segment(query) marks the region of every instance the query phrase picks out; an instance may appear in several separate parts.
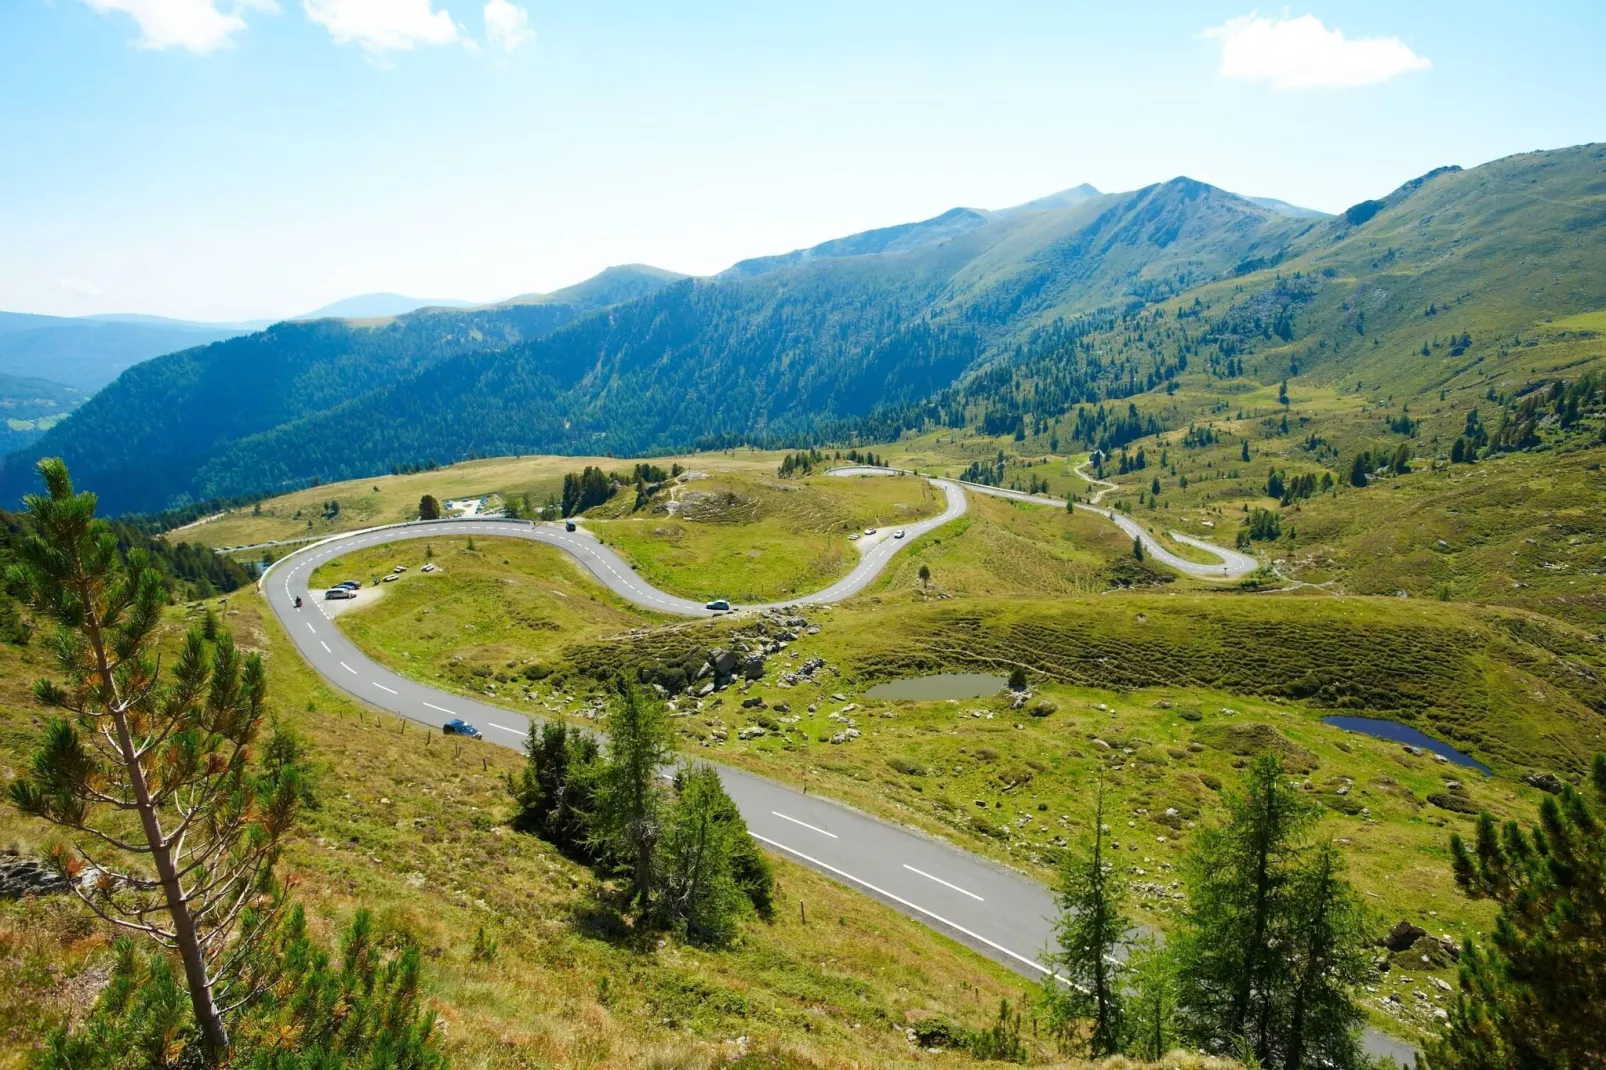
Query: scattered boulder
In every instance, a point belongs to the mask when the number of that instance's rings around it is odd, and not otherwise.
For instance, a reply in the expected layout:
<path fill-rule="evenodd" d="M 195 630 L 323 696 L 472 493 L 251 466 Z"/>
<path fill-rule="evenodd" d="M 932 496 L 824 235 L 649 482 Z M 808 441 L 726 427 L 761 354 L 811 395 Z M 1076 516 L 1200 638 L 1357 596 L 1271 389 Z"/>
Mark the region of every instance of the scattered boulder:
<path fill-rule="evenodd" d="M 742 740 L 746 740 L 763 736 L 766 734 L 766 729 L 761 726 L 755 725 L 751 725 L 742 729 L 738 734 L 738 738 Z"/>
<path fill-rule="evenodd" d="M 763 653 L 755 652 L 747 655 L 741 664 L 742 675 L 748 680 L 759 680 L 764 674 L 767 659 Z"/>
<path fill-rule="evenodd" d="M 741 706 L 748 709 L 759 708 L 763 708 L 766 704 L 764 699 L 760 696 L 752 696 L 742 701 Z"/>
<path fill-rule="evenodd" d="M 1427 935 L 1426 930 L 1405 920 L 1400 920 L 1379 942 L 1391 951 L 1398 952 L 1409 950 L 1417 940 Z"/>
<path fill-rule="evenodd" d="M 1562 791 L 1564 786 L 1562 781 L 1552 773 L 1545 772 L 1527 774 L 1522 778 L 1524 783 L 1553 795 L 1559 795 Z"/>
<path fill-rule="evenodd" d="M 738 654 L 734 651 L 723 648 L 714 648 L 708 652 L 708 662 L 718 676 L 732 676 L 741 662 Z"/>

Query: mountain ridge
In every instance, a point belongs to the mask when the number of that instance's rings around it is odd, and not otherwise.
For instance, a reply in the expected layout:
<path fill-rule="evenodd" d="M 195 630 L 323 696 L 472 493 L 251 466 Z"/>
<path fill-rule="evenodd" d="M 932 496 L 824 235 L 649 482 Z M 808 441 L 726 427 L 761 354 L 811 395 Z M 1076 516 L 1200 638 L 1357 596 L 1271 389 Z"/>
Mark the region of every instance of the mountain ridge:
<path fill-rule="evenodd" d="M 419 312 L 368 329 L 331 320 L 323 357 L 297 365 L 292 334 L 250 343 L 295 371 L 270 386 L 286 395 L 233 424 L 197 412 L 195 428 L 173 425 L 209 390 L 199 369 L 220 363 L 202 350 L 131 379 L 48 432 L 37 448 L 77 453 L 76 465 L 113 467 L 124 482 L 150 491 L 133 509 L 185 499 L 258 492 L 474 455 L 539 452 L 628 454 L 740 442 L 783 444 L 884 435 L 923 425 L 1007 427 L 1159 388 L 1184 374 L 1286 376 L 1364 367 L 1385 378 L 1411 375 L 1393 338 L 1413 338 L 1420 309 L 1368 308 L 1365 341 L 1390 348 L 1361 349 L 1348 303 L 1404 286 L 1415 296 L 1450 284 L 1477 291 L 1464 273 L 1469 251 L 1491 261 L 1521 248 L 1543 268 L 1545 243 L 1599 268 L 1588 190 L 1597 166 L 1585 146 L 1467 171 L 1439 169 L 1405 183 L 1358 213 L 1303 219 L 1185 176 L 1119 194 L 1087 194 L 1064 206 L 1004 213 L 959 208 L 915 223 L 862 232 L 703 279 L 625 265 L 587 291 L 597 300 L 616 295 L 621 277 L 652 291 L 589 307 L 537 300 L 473 310 Z M 1190 293 L 1216 304 L 1210 333 L 1174 349 L 1132 344 L 1142 310 L 1173 306 Z M 133 451 L 118 444 L 119 412 L 142 399 L 164 412 Z M 1478 281 L 1516 324 L 1541 310 L 1517 283 Z M 1545 307 L 1560 313 L 1606 302 L 1588 285 Z M 1453 241 L 1450 221 L 1473 213 L 1486 223 L 1476 241 Z M 14 493 L 21 453 L 7 460 L 0 492 Z M 140 382 L 173 379 L 177 393 L 141 394 Z M 539 327 L 509 325 L 519 311 L 549 314 Z M 1500 220 L 1517 210 L 1528 213 L 1522 234 Z M 1423 208 L 1443 200 L 1439 222 L 1423 222 Z M 1382 234 L 1392 246 L 1386 261 L 1370 249 Z M 136 480 L 139 463 L 159 469 L 159 478 Z M 184 440 L 182 451 L 162 444 L 163 435 Z M 1390 279 L 1405 264 L 1416 279 Z"/>

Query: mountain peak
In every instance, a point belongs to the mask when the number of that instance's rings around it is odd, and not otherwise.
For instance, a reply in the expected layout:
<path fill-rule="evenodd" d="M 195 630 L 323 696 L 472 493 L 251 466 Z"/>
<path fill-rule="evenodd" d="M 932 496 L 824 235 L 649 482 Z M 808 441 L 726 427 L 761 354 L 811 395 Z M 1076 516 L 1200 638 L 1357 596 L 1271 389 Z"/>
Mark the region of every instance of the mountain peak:
<path fill-rule="evenodd" d="M 1024 212 L 1052 210 L 1069 207 L 1103 195 L 1089 183 L 1082 184 L 1044 196 L 1022 204 L 999 210 L 993 214 L 1002 217 Z"/>
<path fill-rule="evenodd" d="M 462 308 L 471 307 L 472 302 L 452 299 L 420 299 L 389 292 L 376 292 L 342 299 L 300 316 L 292 318 L 296 320 L 385 318 L 403 315 L 426 307 Z"/>

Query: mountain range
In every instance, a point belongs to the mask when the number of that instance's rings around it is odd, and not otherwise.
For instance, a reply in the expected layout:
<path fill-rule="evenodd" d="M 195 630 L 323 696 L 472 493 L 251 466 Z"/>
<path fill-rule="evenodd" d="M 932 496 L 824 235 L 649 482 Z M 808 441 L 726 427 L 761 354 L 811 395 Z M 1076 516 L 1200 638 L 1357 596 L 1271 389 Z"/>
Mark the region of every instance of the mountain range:
<path fill-rule="evenodd" d="M 1080 187 L 1001 211 L 957 208 L 934 217 L 741 262 L 713 278 L 690 278 L 638 265 L 616 268 L 567 290 L 479 308 L 430 308 L 378 320 L 293 322 L 160 357 L 132 368 L 0 469 L 0 496 L 10 501 L 29 486 L 34 457 L 61 454 L 112 510 L 147 510 L 215 496 L 261 493 L 474 455 L 551 452 L 628 454 L 741 442 L 777 444 L 886 435 L 929 424 L 1000 427 L 1133 396 L 1203 367 L 1232 378 L 1406 374 L 1401 350 L 1421 344 L 1419 302 L 1472 301 L 1499 328 L 1606 306 L 1606 147 L 1592 145 L 1507 158 L 1469 170 L 1442 168 L 1334 217 L 1180 178 L 1119 194 Z M 1210 315 L 1182 345 L 1139 344 L 1142 317 L 1165 310 L 1185 324 L 1189 296 Z"/>

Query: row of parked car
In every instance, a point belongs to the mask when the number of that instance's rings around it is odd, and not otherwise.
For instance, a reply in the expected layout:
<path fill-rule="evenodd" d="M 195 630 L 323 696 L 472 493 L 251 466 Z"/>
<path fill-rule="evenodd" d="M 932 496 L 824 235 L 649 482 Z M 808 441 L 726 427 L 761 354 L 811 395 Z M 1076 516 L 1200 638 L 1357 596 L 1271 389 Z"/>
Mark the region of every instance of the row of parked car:
<path fill-rule="evenodd" d="M 347 580 L 327 589 L 324 596 L 326 600 L 334 600 L 355 598 L 362 585 L 358 580 Z M 391 573 L 383 577 L 380 582 L 393 582 L 408 570 L 406 565 L 396 565 Z M 421 567 L 420 571 L 425 573 L 434 572 L 436 567 L 433 562 L 428 562 Z"/>

